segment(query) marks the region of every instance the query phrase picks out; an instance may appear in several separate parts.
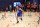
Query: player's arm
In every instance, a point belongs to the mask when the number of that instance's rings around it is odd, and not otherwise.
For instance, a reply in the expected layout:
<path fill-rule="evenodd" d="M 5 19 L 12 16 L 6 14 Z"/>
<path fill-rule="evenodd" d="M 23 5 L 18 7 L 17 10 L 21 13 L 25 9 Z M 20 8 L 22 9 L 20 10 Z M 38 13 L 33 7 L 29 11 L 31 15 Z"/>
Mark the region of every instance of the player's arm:
<path fill-rule="evenodd" d="M 14 14 L 14 9 L 13 12 Z"/>
<path fill-rule="evenodd" d="M 16 13 L 16 8 L 15 11 Z"/>
<path fill-rule="evenodd" d="M 24 15 L 24 9 L 23 11 L 20 7 L 19 11 L 20 9 L 23 13 L 23 17 Z"/>
<path fill-rule="evenodd" d="M 15 16 L 16 14 L 16 8 L 15 10 Z"/>

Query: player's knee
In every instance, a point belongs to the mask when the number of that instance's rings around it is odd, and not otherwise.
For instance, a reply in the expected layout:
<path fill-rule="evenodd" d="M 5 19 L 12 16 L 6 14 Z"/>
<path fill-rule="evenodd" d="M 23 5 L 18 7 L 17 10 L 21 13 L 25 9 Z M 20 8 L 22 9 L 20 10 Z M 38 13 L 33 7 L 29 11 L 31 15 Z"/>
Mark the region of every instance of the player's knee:
<path fill-rule="evenodd" d="M 17 17 L 18 19 L 18 16 Z"/>

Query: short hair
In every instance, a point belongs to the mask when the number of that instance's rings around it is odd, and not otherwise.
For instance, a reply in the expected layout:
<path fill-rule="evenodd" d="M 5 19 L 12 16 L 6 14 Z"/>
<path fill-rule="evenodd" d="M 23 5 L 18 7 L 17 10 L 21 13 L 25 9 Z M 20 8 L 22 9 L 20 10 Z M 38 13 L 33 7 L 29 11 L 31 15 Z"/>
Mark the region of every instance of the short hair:
<path fill-rule="evenodd" d="M 16 6 L 18 6 L 17 4 Z"/>

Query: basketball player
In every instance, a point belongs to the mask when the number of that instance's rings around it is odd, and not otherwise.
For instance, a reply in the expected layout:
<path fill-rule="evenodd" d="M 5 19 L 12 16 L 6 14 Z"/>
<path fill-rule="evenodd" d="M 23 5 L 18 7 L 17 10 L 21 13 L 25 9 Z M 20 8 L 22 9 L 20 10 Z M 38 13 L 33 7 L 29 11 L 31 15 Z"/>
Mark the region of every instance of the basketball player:
<path fill-rule="evenodd" d="M 20 8 L 19 7 L 17 4 L 16 6 L 15 13 L 17 9 L 17 17 L 16 17 L 17 19 L 17 23 L 19 23 L 18 18 L 19 16 L 22 21 L 22 15 L 24 18 L 24 11 Z"/>

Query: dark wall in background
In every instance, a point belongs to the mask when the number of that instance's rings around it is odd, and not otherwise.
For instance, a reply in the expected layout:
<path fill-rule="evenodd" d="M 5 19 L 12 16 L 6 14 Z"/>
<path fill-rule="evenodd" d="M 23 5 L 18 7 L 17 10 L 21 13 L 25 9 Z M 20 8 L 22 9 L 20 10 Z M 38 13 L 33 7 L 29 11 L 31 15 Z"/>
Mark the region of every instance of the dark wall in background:
<path fill-rule="evenodd" d="M 13 0 L 0 0 L 0 10 L 1 8 L 5 9 L 6 5 L 7 7 L 8 5 L 13 3 Z M 24 1 L 26 0 L 14 0 L 14 2 L 20 2 L 24 4 Z"/>
<path fill-rule="evenodd" d="M 0 0 L 0 10 L 1 8 L 6 9 L 4 8 L 10 4 L 12 4 L 13 0 Z"/>
<path fill-rule="evenodd" d="M 25 2 L 25 0 L 14 0 L 14 2 L 21 2 L 23 5 Z"/>
<path fill-rule="evenodd" d="M 8 5 L 13 3 L 13 0 L 0 0 L 0 10 L 1 8 L 5 9 L 6 5 L 7 7 Z M 22 2 L 20 3 L 25 4 L 25 0 L 14 0 L 14 2 Z M 26 0 L 29 1 L 32 3 L 34 1 L 32 0 Z M 40 0 L 39 1 L 38 3 L 40 4 Z"/>
<path fill-rule="evenodd" d="M 38 0 L 38 4 L 40 4 L 40 0 Z"/>

